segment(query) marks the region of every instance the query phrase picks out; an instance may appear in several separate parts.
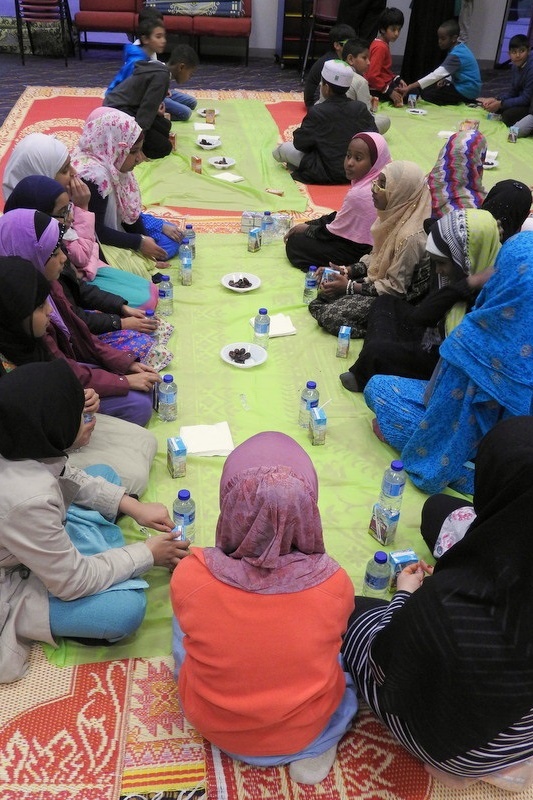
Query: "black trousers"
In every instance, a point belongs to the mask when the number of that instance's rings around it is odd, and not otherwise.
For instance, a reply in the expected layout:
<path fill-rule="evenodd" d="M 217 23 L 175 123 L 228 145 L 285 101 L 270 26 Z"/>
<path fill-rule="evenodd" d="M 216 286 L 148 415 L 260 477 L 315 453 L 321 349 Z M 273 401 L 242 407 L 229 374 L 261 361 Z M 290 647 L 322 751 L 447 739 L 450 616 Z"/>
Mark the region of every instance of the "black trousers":
<path fill-rule="evenodd" d="M 443 494 L 437 494 L 429 497 L 425 502 L 422 510 L 421 519 L 421 533 L 423 538 L 431 552 L 432 552 L 444 521 L 449 514 L 459 508 L 467 506 L 471 506 L 473 504 L 463 498 L 459 498 Z"/>
<path fill-rule="evenodd" d="M 460 94 L 452 84 L 446 81 L 434 84 L 421 91 L 421 95 L 424 100 L 439 106 L 450 105 L 454 105 L 472 102 L 472 98 L 467 98 Z"/>
<path fill-rule="evenodd" d="M 312 238 L 302 233 L 295 233 L 288 238 L 286 244 L 286 251 L 287 257 L 292 265 L 304 271 L 308 270 L 310 265 L 323 266 L 328 266 L 330 262 L 340 265 L 352 264 L 360 260 L 362 256 L 370 252 L 371 247 L 365 244 L 361 244 L 333 235 L 324 227 L 321 231 L 321 238 Z"/>
<path fill-rule="evenodd" d="M 171 122 L 161 115 L 157 114 L 151 127 L 145 131 L 143 145 L 142 149 L 145 156 L 153 161 L 169 155 L 172 150 L 172 143 L 170 142 L 169 135 L 171 128 Z"/>

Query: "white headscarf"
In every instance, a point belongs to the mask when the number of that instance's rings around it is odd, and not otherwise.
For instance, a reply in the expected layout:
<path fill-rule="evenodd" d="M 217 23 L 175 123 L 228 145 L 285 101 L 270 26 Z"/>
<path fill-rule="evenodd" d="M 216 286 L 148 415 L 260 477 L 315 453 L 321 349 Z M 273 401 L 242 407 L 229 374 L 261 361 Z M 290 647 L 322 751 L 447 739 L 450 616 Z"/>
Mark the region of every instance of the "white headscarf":
<path fill-rule="evenodd" d="M 3 188 L 4 200 L 7 200 L 14 188 L 22 179 L 31 175 L 40 175 L 54 179 L 67 160 L 69 153 L 67 146 L 53 136 L 40 133 L 32 133 L 21 140 L 15 147 L 8 161 L 3 178 Z"/>

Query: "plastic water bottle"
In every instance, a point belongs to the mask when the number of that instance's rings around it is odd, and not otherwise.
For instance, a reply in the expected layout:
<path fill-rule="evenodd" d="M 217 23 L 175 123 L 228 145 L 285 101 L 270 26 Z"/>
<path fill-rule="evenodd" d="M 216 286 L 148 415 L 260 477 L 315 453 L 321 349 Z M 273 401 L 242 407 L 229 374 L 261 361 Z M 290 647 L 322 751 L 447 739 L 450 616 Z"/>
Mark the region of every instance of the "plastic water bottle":
<path fill-rule="evenodd" d="M 266 308 L 260 308 L 254 319 L 254 344 L 259 345 L 266 349 L 268 348 L 270 325 L 270 318 Z"/>
<path fill-rule="evenodd" d="M 145 312 L 145 316 L 148 320 L 152 321 L 156 321 L 155 311 L 151 309 L 147 309 Z M 151 336 L 156 342 L 158 339 L 158 333 L 157 328 L 156 328 L 147 335 Z"/>
<path fill-rule="evenodd" d="M 192 285 L 192 252 L 190 247 L 188 238 L 184 238 L 179 248 L 179 257 L 181 264 L 181 279 L 182 285 L 187 286 Z"/>
<path fill-rule="evenodd" d="M 318 267 L 314 266 L 310 266 L 304 280 L 303 303 L 307 305 L 317 297 L 318 287 L 318 282 L 316 272 Z"/>
<path fill-rule="evenodd" d="M 169 422 L 177 419 L 177 399 L 178 389 L 176 384 L 173 379 L 173 375 L 165 374 L 161 382 L 158 387 L 159 402 L 158 403 L 158 416 L 161 421 Z"/>
<path fill-rule="evenodd" d="M 301 394 L 300 400 L 299 417 L 299 426 L 308 429 L 309 425 L 311 408 L 318 408 L 319 398 L 319 392 L 315 381 L 308 381 Z"/>
<path fill-rule="evenodd" d="M 374 505 L 369 528 L 369 532 L 381 543 L 385 545 L 393 544 L 400 515 L 400 511 L 406 480 L 406 474 L 401 460 L 394 460 L 385 471 L 382 481 L 381 490 L 378 502 Z"/>
<path fill-rule="evenodd" d="M 190 542 L 194 542 L 195 534 L 195 503 L 190 494 L 189 490 L 185 489 L 181 489 L 178 493 L 173 505 L 173 519 L 176 526 L 180 526 L 183 530 L 184 538 L 189 539 Z"/>
<path fill-rule="evenodd" d="M 390 568 L 387 554 L 383 551 L 377 551 L 367 564 L 364 578 L 363 591 L 364 596 L 376 598 L 386 599 L 389 591 L 390 573 Z"/>
<path fill-rule="evenodd" d="M 275 223 L 273 219 L 270 211 L 265 211 L 263 215 L 261 226 L 262 232 L 262 245 L 266 245 L 270 244 L 274 241 L 275 237 Z"/>
<path fill-rule="evenodd" d="M 194 231 L 193 224 L 189 223 L 185 225 L 185 237 L 188 238 L 192 254 L 192 259 L 194 260 L 196 256 L 196 232 Z"/>
<path fill-rule="evenodd" d="M 162 275 L 159 285 L 158 294 L 159 295 L 158 308 L 159 313 L 163 316 L 170 316 L 173 311 L 173 286 L 170 279 L 170 276 L 166 275 Z"/>

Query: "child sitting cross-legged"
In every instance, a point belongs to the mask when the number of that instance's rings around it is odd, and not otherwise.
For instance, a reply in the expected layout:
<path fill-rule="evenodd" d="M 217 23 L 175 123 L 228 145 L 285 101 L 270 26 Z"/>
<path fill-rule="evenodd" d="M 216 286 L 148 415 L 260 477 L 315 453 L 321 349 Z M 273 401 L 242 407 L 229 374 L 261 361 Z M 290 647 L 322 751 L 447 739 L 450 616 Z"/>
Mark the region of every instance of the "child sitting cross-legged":
<path fill-rule="evenodd" d="M 454 105 L 471 102 L 478 97 L 481 89 L 481 79 L 479 67 L 476 58 L 467 46 L 459 40 L 459 25 L 455 19 L 450 19 L 441 24 L 437 32 L 439 48 L 447 53 L 446 57 L 441 65 L 427 75 L 408 85 L 404 84 L 397 88 L 403 95 L 416 92 L 420 93 L 423 99 L 437 105 Z"/>

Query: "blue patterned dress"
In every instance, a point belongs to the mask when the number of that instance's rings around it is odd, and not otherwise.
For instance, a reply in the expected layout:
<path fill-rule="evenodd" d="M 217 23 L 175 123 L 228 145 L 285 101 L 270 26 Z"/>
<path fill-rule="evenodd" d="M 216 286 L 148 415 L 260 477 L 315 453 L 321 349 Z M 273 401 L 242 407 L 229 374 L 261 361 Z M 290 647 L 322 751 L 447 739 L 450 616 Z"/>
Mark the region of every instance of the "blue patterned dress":
<path fill-rule="evenodd" d="M 374 376 L 367 385 L 364 394 L 367 404 L 375 413 L 385 440 L 400 452 L 406 469 L 416 486 L 429 493 L 441 492 L 447 485 L 465 494 L 473 493 L 473 464 L 480 439 L 502 418 L 531 414 L 533 394 L 533 232 L 524 232 L 508 240 L 502 248 L 495 264 L 495 272 L 481 292 L 474 308 L 445 340 L 440 349 L 441 359 L 430 382 L 387 376 Z"/>

